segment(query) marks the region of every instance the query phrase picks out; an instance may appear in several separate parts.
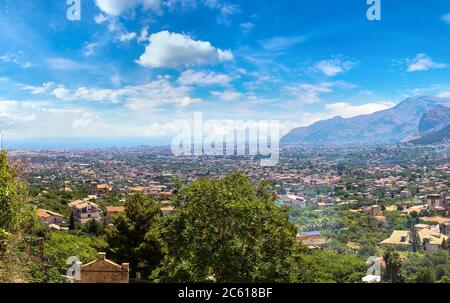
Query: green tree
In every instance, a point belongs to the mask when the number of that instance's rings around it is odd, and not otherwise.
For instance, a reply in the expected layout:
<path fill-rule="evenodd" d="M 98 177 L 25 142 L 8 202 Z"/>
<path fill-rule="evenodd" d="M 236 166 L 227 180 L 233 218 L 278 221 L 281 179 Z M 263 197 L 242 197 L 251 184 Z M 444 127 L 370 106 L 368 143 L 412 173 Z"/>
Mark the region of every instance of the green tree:
<path fill-rule="evenodd" d="M 299 276 L 298 282 L 305 283 L 360 283 L 362 279 L 367 273 L 367 269 L 366 260 L 358 256 L 352 255 L 339 254 L 333 251 L 314 251 L 309 254 L 304 256 L 301 266 L 301 273 Z"/>
<path fill-rule="evenodd" d="M 119 262 L 126 262 L 130 263 L 130 277 L 137 278 L 148 279 L 153 270 L 158 266 L 163 256 L 159 235 L 157 228 L 157 224 L 161 214 L 157 202 L 141 194 L 136 194 L 127 199 L 125 206 L 126 208 L 125 212 L 114 218 L 114 226 L 106 231 L 106 235 L 109 246 L 109 252 L 113 259 Z"/>
<path fill-rule="evenodd" d="M 450 283 L 450 276 L 443 276 L 439 281 L 439 283 Z"/>
<path fill-rule="evenodd" d="M 28 202 L 29 198 L 26 186 L 19 177 L 20 170 L 16 163 L 9 163 L 6 151 L 0 150 L 0 268 L 2 268 L 0 275 L 0 281 L 4 281 L 8 282 L 15 281 L 27 282 L 32 280 L 29 275 L 30 266 L 34 265 L 39 266 L 41 265 L 32 252 L 38 249 L 32 239 L 37 239 L 36 235 L 42 225 L 37 218 L 37 214 L 35 208 Z M 29 248 L 24 251 L 24 247 Z"/>
<path fill-rule="evenodd" d="M 249 179 L 240 173 L 234 173 L 221 180 L 201 179 L 181 188 L 175 200 L 176 211 L 162 222 L 162 234 L 167 255 L 163 263 L 153 276 L 157 281 L 186 282 L 203 282 L 207 281 L 224 282 L 289 282 L 298 275 L 297 266 L 300 262 L 301 247 L 296 243 L 296 228 L 288 221 L 288 209 L 275 206 L 276 197 L 268 188 L 268 183 L 262 182 L 256 191 Z"/>
<path fill-rule="evenodd" d="M 411 237 L 412 250 L 413 252 L 417 252 L 422 250 L 422 247 L 420 242 L 420 238 L 418 234 L 417 230 L 414 225 L 412 225 L 410 233 Z"/>
<path fill-rule="evenodd" d="M 436 280 L 435 273 L 429 268 L 423 268 L 419 270 L 416 276 L 415 281 L 417 283 L 434 283 Z"/>
<path fill-rule="evenodd" d="M 97 236 L 99 236 L 103 234 L 105 230 L 104 231 L 104 226 L 99 222 L 95 220 L 91 220 L 83 226 L 83 230 L 85 233 Z"/>
<path fill-rule="evenodd" d="M 76 228 L 75 218 L 73 212 L 71 212 L 69 220 L 69 227 L 68 225 L 69 230 L 75 230 Z"/>
<path fill-rule="evenodd" d="M 390 248 L 387 248 L 389 249 L 385 252 L 383 257 L 386 264 L 386 279 L 392 283 L 397 283 L 401 282 L 400 272 L 402 264 L 399 253 Z"/>
<path fill-rule="evenodd" d="M 17 227 L 19 216 L 19 202 L 18 198 L 20 194 L 20 186 L 14 171 L 8 164 L 7 154 L 6 151 L 2 150 L 0 156 L 0 230 L 9 231 L 13 230 Z"/>
<path fill-rule="evenodd" d="M 445 250 L 449 250 L 450 246 L 444 238 L 441 245 L 441 248 Z"/>

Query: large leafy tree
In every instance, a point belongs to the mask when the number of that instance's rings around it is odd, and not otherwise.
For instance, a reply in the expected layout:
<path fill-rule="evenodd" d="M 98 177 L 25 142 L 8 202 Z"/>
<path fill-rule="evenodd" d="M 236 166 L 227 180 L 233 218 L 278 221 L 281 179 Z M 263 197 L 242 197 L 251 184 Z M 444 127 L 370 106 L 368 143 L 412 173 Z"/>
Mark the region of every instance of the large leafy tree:
<path fill-rule="evenodd" d="M 1 150 L 0 153 L 0 266 L 3 270 L 0 273 L 0 281 L 30 281 L 29 271 L 30 265 L 41 266 L 31 252 L 35 248 L 33 243 L 37 232 L 40 226 L 35 209 L 28 202 L 27 186 L 19 177 L 19 169 L 17 163 L 8 161 L 6 150 Z M 24 246 L 29 248 L 31 251 L 23 251 Z"/>
<path fill-rule="evenodd" d="M 333 251 L 321 251 L 317 250 L 305 255 L 297 281 L 303 283 L 360 283 L 362 279 L 367 273 L 367 267 L 365 258 L 359 257 L 361 256 L 340 254 Z"/>
<path fill-rule="evenodd" d="M 38 227 L 38 222 L 35 209 L 28 203 L 28 199 L 27 188 L 24 182 L 21 181 L 18 175 L 18 168 L 8 162 L 7 154 L 5 150 L 1 150 L 0 153 L 0 253 L 6 250 L 12 236 L 19 242 L 25 234 L 32 234 Z"/>
<path fill-rule="evenodd" d="M 429 268 L 423 268 L 419 270 L 416 276 L 415 281 L 417 283 L 434 283 L 436 280 L 435 273 Z"/>
<path fill-rule="evenodd" d="M 300 263 L 299 252 L 301 248 L 297 243 L 295 227 L 288 220 L 287 209 L 278 207 L 274 204 L 276 197 L 268 188 L 268 184 L 264 182 L 256 189 L 247 177 L 239 173 L 233 173 L 222 180 L 202 179 L 194 182 L 180 189 L 175 200 L 176 212 L 163 220 L 161 233 L 165 243 L 166 257 L 160 268 L 153 274 L 156 281 L 189 282 L 203 282 L 207 281 L 224 282 L 290 282 L 298 274 L 296 265 Z"/>
<path fill-rule="evenodd" d="M 130 263 L 130 276 L 144 279 L 148 279 L 153 270 L 158 266 L 162 258 L 162 253 L 159 236 L 156 226 L 160 216 L 160 211 L 157 202 L 141 194 L 136 194 L 127 199 L 125 212 L 114 218 L 114 226 L 106 231 L 109 248 L 109 252 L 113 259 L 119 262 L 126 262 Z"/>
<path fill-rule="evenodd" d="M 2 150 L 0 156 L 0 229 L 7 230 L 13 230 L 17 225 L 19 217 L 20 202 L 18 198 L 20 194 L 20 185 L 16 177 L 14 170 L 8 165 L 8 161 L 6 151 Z"/>

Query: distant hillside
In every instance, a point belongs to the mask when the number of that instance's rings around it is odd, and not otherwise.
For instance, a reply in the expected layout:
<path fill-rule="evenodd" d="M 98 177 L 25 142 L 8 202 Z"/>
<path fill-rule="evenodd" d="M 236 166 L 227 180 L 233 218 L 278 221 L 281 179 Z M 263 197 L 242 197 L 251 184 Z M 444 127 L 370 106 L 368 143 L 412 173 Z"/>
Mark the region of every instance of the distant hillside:
<path fill-rule="evenodd" d="M 392 108 L 374 113 L 369 115 L 364 115 L 346 119 L 340 117 L 336 117 L 332 119 L 318 122 L 308 127 L 304 127 L 295 129 L 282 138 L 281 145 L 299 146 L 310 144 L 337 144 L 380 143 L 399 142 L 411 135 L 417 132 L 423 115 L 438 105 L 450 106 L 450 99 L 446 99 L 426 96 L 409 98 Z"/>
<path fill-rule="evenodd" d="M 442 105 L 437 105 L 431 109 L 426 113 L 422 117 L 419 126 L 419 133 L 425 133 L 429 131 L 439 129 L 445 127 L 450 121 L 450 108 Z"/>
<path fill-rule="evenodd" d="M 449 123 L 446 127 L 423 136 L 423 137 L 411 141 L 409 142 L 415 145 L 426 145 L 440 143 L 446 140 L 450 139 L 450 125 Z"/>

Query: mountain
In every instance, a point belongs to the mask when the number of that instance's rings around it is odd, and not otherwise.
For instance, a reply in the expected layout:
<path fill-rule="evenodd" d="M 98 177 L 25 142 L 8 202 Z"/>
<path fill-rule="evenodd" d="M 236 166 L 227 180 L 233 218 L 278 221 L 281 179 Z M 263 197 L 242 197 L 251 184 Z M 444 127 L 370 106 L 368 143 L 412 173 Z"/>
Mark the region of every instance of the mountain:
<path fill-rule="evenodd" d="M 440 129 L 444 127 L 450 123 L 450 108 L 442 105 L 437 105 L 431 109 L 423 115 L 419 124 L 419 133 L 423 134 L 430 131 Z"/>
<path fill-rule="evenodd" d="M 423 136 L 417 139 L 413 140 L 409 142 L 415 145 L 426 145 L 440 143 L 445 141 L 446 140 L 450 140 L 450 124 L 447 125 L 447 126 L 436 131 L 434 131 Z"/>
<path fill-rule="evenodd" d="M 421 119 L 419 125 L 419 136 L 407 142 L 416 145 L 425 145 L 439 143 L 445 141 L 446 139 L 450 139 L 450 108 L 442 105 L 437 105 L 424 114 Z"/>
<path fill-rule="evenodd" d="M 450 99 L 446 99 L 427 96 L 420 96 L 407 99 L 392 108 L 367 115 L 364 115 L 346 119 L 339 117 L 315 123 L 308 127 L 303 127 L 295 129 L 282 138 L 281 145 L 298 146 L 312 144 L 326 144 L 385 143 L 390 143 L 399 142 L 412 134 L 416 133 L 423 115 L 438 105 L 450 106 Z"/>

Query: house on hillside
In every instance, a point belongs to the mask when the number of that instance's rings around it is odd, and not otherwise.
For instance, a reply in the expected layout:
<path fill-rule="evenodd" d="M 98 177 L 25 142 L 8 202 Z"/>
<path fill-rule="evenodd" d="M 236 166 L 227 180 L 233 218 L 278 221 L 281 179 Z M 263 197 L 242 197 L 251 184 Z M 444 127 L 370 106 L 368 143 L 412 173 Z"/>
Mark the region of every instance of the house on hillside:
<path fill-rule="evenodd" d="M 83 199 L 79 200 L 76 200 L 67 204 L 71 210 L 73 215 L 76 222 L 83 224 L 93 220 L 97 221 L 101 221 L 101 208 L 96 204 L 87 199 Z"/>
<path fill-rule="evenodd" d="M 435 211 L 438 213 L 445 215 L 447 214 L 448 206 L 447 208 L 446 198 L 445 194 L 429 194 L 431 195 L 427 195 L 427 205 L 429 210 Z"/>
<path fill-rule="evenodd" d="M 440 249 L 444 241 L 448 243 L 449 237 L 443 234 L 436 230 L 434 230 L 430 227 L 426 227 L 428 228 L 423 228 L 419 230 L 418 231 L 419 238 L 425 252 L 431 252 L 436 251 Z"/>
<path fill-rule="evenodd" d="M 129 263 L 124 263 L 121 265 L 115 263 L 107 259 L 106 258 L 106 253 L 99 253 L 97 258 L 98 259 L 94 261 L 80 266 L 80 273 L 78 277 L 74 281 L 74 283 L 129 283 Z"/>
<path fill-rule="evenodd" d="M 326 239 L 321 236 L 320 232 L 316 231 L 312 231 L 310 232 L 305 232 L 297 234 L 297 241 L 301 242 L 304 245 L 310 250 L 315 249 L 321 249 L 321 250 L 325 249 L 329 247 L 329 243 Z"/>
<path fill-rule="evenodd" d="M 109 184 L 105 183 L 91 182 L 90 185 L 90 193 L 91 195 L 95 195 L 98 198 L 103 199 L 107 197 L 109 192 L 113 189 L 112 188 Z"/>
<path fill-rule="evenodd" d="M 123 206 L 107 206 L 106 209 L 106 216 L 104 219 L 105 224 L 112 224 L 113 222 L 113 218 L 119 214 L 124 212 L 125 211 L 125 207 Z"/>
<path fill-rule="evenodd" d="M 375 217 L 376 216 L 382 216 L 383 213 L 382 208 L 381 206 L 377 205 L 372 205 L 374 206 L 363 207 L 361 208 L 362 212 L 369 216 Z"/>
<path fill-rule="evenodd" d="M 418 240 L 424 251 L 428 252 L 432 252 L 441 249 L 444 240 L 448 243 L 449 237 L 439 232 L 438 228 L 431 226 L 423 224 L 418 224 L 414 227 L 417 233 Z M 393 246 L 399 248 L 407 249 L 411 249 L 413 242 L 413 238 L 410 231 L 395 230 L 389 238 L 379 243 L 380 245 L 385 246 Z"/>
<path fill-rule="evenodd" d="M 64 218 L 64 216 L 58 213 L 43 209 L 38 209 L 37 212 L 38 218 L 44 222 L 45 224 L 50 225 L 52 224 L 60 226 L 64 224 L 65 223 Z"/>
<path fill-rule="evenodd" d="M 380 245 L 385 246 L 391 246 L 407 248 L 411 245 L 410 236 L 410 231 L 394 230 L 390 237 L 386 239 L 379 243 Z"/>
<path fill-rule="evenodd" d="M 281 196 L 281 200 L 283 204 L 290 206 L 292 206 L 305 207 L 306 203 L 306 202 L 305 198 L 296 195 L 290 194 L 285 195 Z"/>

